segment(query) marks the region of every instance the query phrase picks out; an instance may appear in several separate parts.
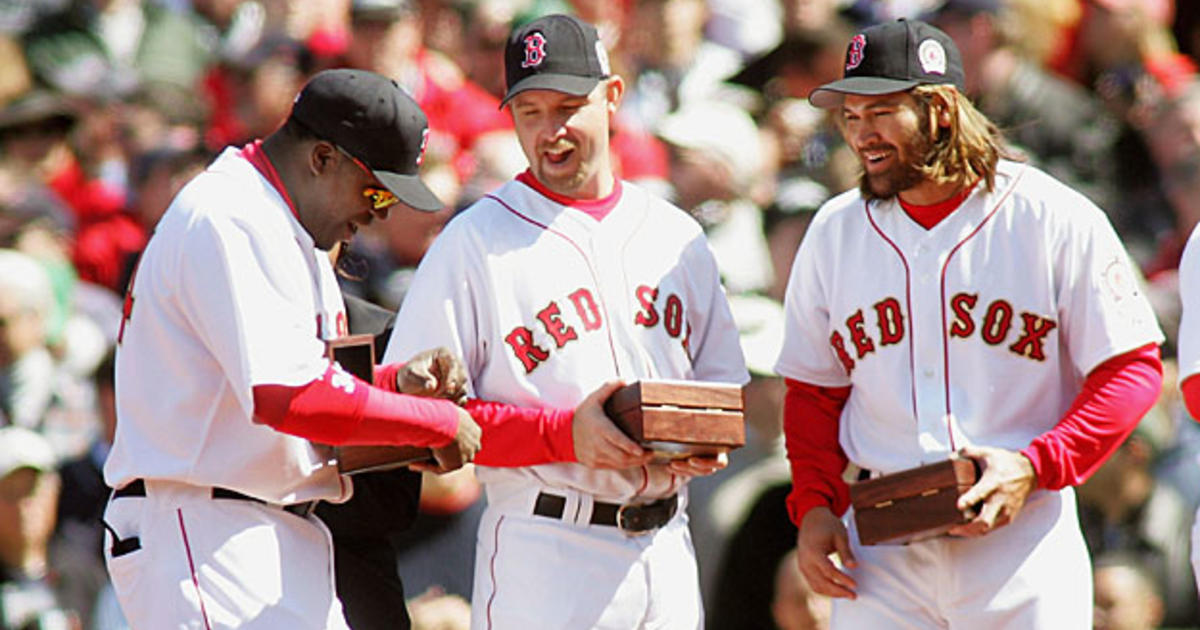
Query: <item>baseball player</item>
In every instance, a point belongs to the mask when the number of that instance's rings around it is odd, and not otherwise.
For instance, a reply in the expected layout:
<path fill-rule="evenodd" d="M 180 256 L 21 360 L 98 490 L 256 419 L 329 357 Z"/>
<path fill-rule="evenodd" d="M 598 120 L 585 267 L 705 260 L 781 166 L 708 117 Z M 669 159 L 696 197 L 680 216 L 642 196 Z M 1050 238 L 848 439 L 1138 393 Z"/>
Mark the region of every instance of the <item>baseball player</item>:
<path fill-rule="evenodd" d="M 836 196 L 818 211 L 794 261 L 785 299 L 786 333 L 776 371 L 786 378 L 785 431 L 794 484 L 787 509 L 798 526 L 798 565 L 815 591 L 835 597 L 833 628 L 1090 628 L 1092 603 L 1089 560 L 1078 524 L 1073 491 L 1127 436 L 1161 391 L 1160 332 L 1146 298 L 1139 293 L 1129 258 L 1102 212 L 1083 197 L 1032 166 L 1009 160 L 998 130 L 963 97 L 963 69 L 958 50 L 946 34 L 920 21 L 899 20 L 873 26 L 855 35 L 847 48 L 844 78 L 815 89 L 809 101 L 831 111 L 862 167 L 861 187 Z M 866 476 L 892 473 L 953 456 L 976 459 L 983 475 L 957 502 L 962 510 L 979 503 L 978 516 L 942 537 L 905 545 L 860 546 L 850 515 L 843 471 L 850 461 Z"/>
<path fill-rule="evenodd" d="M 684 212 L 613 176 L 607 135 L 625 86 L 609 69 L 606 54 L 593 26 L 564 15 L 549 15 L 512 31 L 505 50 L 507 92 L 502 103 L 509 108 L 530 168 L 473 205 L 449 224 L 423 259 L 400 311 L 384 360 L 408 355 L 416 344 L 443 345 L 462 358 L 475 396 L 530 407 L 572 407 L 589 390 L 609 381 L 660 378 L 746 383 L 748 375 L 714 260 L 698 224 Z M 662 465 L 607 420 L 584 426 L 576 420 L 574 461 L 531 466 L 519 442 L 504 451 L 490 449 L 487 426 L 476 468 L 489 502 L 478 529 L 471 624 L 477 629 L 700 628 L 703 619 L 696 565 L 685 512 L 687 479 L 723 468 L 725 459 L 693 457 Z"/>
<path fill-rule="evenodd" d="M 1200 421 L 1200 378 L 1195 378 L 1200 372 L 1200 229 L 1195 229 L 1192 233 L 1184 249 L 1179 266 L 1179 285 L 1182 307 L 1178 336 L 1178 367 L 1181 393 L 1190 416 Z M 1198 509 L 1192 530 L 1191 561 L 1197 584 L 1200 585 L 1200 509 Z"/>
<path fill-rule="evenodd" d="M 352 493 L 351 478 L 340 476 L 327 444 L 413 444 L 434 447 L 439 469 L 455 468 L 472 459 L 479 447 L 479 428 L 467 411 L 448 401 L 399 395 L 400 384 L 430 378 L 435 391 L 454 391 L 453 370 L 425 355 L 408 366 L 384 365 L 374 385 L 358 380 L 324 357 L 323 341 L 346 334 L 346 310 L 326 251 L 401 201 L 420 210 L 436 210 L 441 204 L 417 177 L 427 130 L 425 115 L 395 82 L 367 71 L 337 70 L 319 73 L 302 89 L 284 126 L 264 140 L 226 150 L 179 193 L 162 219 L 143 256 L 126 299 L 116 363 L 117 429 L 104 480 L 115 490 L 105 513 L 107 566 L 126 617 L 134 629 L 187 628 L 337 629 L 347 627 L 334 594 L 328 530 L 310 512 L 316 500 L 343 501 Z M 535 410 L 526 415 L 477 401 L 470 413 L 536 423 L 570 434 L 572 414 Z M 595 418 L 604 419 L 597 397 L 591 398 Z"/>

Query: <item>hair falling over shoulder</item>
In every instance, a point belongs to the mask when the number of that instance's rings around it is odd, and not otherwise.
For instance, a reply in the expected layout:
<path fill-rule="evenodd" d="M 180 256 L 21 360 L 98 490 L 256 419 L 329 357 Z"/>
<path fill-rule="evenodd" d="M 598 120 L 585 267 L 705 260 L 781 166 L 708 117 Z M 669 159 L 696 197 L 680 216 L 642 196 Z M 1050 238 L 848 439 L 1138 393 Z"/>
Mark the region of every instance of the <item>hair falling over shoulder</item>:
<path fill-rule="evenodd" d="M 983 180 L 989 192 L 993 190 L 998 159 L 1023 160 L 1023 155 L 1008 146 L 1000 129 L 972 104 L 968 98 L 951 85 L 922 85 L 912 89 L 912 95 L 928 114 L 923 119 L 931 123 L 936 120 L 942 108 L 948 109 L 950 122 L 948 127 L 939 129 L 922 168 L 928 179 L 939 182 Z"/>

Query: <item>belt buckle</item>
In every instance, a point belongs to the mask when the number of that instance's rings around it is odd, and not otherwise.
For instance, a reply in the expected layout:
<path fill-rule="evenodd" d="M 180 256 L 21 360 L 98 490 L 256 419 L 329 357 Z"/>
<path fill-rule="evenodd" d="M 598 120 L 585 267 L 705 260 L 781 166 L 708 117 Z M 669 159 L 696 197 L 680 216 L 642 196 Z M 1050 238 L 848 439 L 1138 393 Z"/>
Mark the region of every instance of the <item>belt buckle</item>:
<path fill-rule="evenodd" d="M 652 527 L 643 527 L 636 529 L 640 524 L 635 522 L 642 513 L 640 510 L 634 513 L 626 512 L 629 510 L 644 507 L 630 504 L 622 504 L 618 509 L 616 517 L 616 527 L 627 536 L 632 537 L 644 536 L 652 532 L 658 528 Z"/>

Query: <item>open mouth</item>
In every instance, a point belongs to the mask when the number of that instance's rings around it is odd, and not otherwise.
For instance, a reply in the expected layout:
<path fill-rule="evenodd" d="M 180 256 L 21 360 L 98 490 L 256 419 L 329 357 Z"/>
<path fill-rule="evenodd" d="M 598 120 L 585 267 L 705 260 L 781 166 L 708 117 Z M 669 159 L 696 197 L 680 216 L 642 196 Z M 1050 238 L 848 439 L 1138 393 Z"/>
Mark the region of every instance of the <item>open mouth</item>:
<path fill-rule="evenodd" d="M 568 162 L 574 152 L 574 148 L 569 146 L 562 146 L 543 151 L 544 159 L 551 165 L 556 166 L 560 166 Z"/>
<path fill-rule="evenodd" d="M 887 148 L 871 148 L 864 149 L 859 152 L 865 166 L 869 170 L 874 170 L 884 164 L 894 156 L 894 150 Z"/>

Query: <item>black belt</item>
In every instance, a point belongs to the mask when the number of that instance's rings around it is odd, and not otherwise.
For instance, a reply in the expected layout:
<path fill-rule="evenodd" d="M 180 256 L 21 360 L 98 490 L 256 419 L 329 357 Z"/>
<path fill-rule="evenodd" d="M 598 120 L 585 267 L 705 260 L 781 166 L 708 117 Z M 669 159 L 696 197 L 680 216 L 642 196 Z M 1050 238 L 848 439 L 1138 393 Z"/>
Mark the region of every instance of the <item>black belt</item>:
<path fill-rule="evenodd" d="M 673 517 L 678 508 L 678 495 L 672 495 L 647 504 L 619 504 L 597 501 L 593 502 L 590 524 L 616 527 L 627 533 L 645 533 L 662 527 Z M 533 512 L 536 515 L 558 519 L 562 519 L 566 506 L 566 497 L 539 491 Z"/>
<path fill-rule="evenodd" d="M 146 497 L 146 491 L 145 480 L 139 478 L 120 488 L 114 490 L 112 494 L 113 499 L 129 497 Z M 227 499 L 247 501 L 267 505 L 266 501 L 227 488 L 213 487 L 211 493 L 211 499 Z M 315 508 L 317 500 L 281 506 L 283 510 L 301 517 L 307 517 Z"/>

